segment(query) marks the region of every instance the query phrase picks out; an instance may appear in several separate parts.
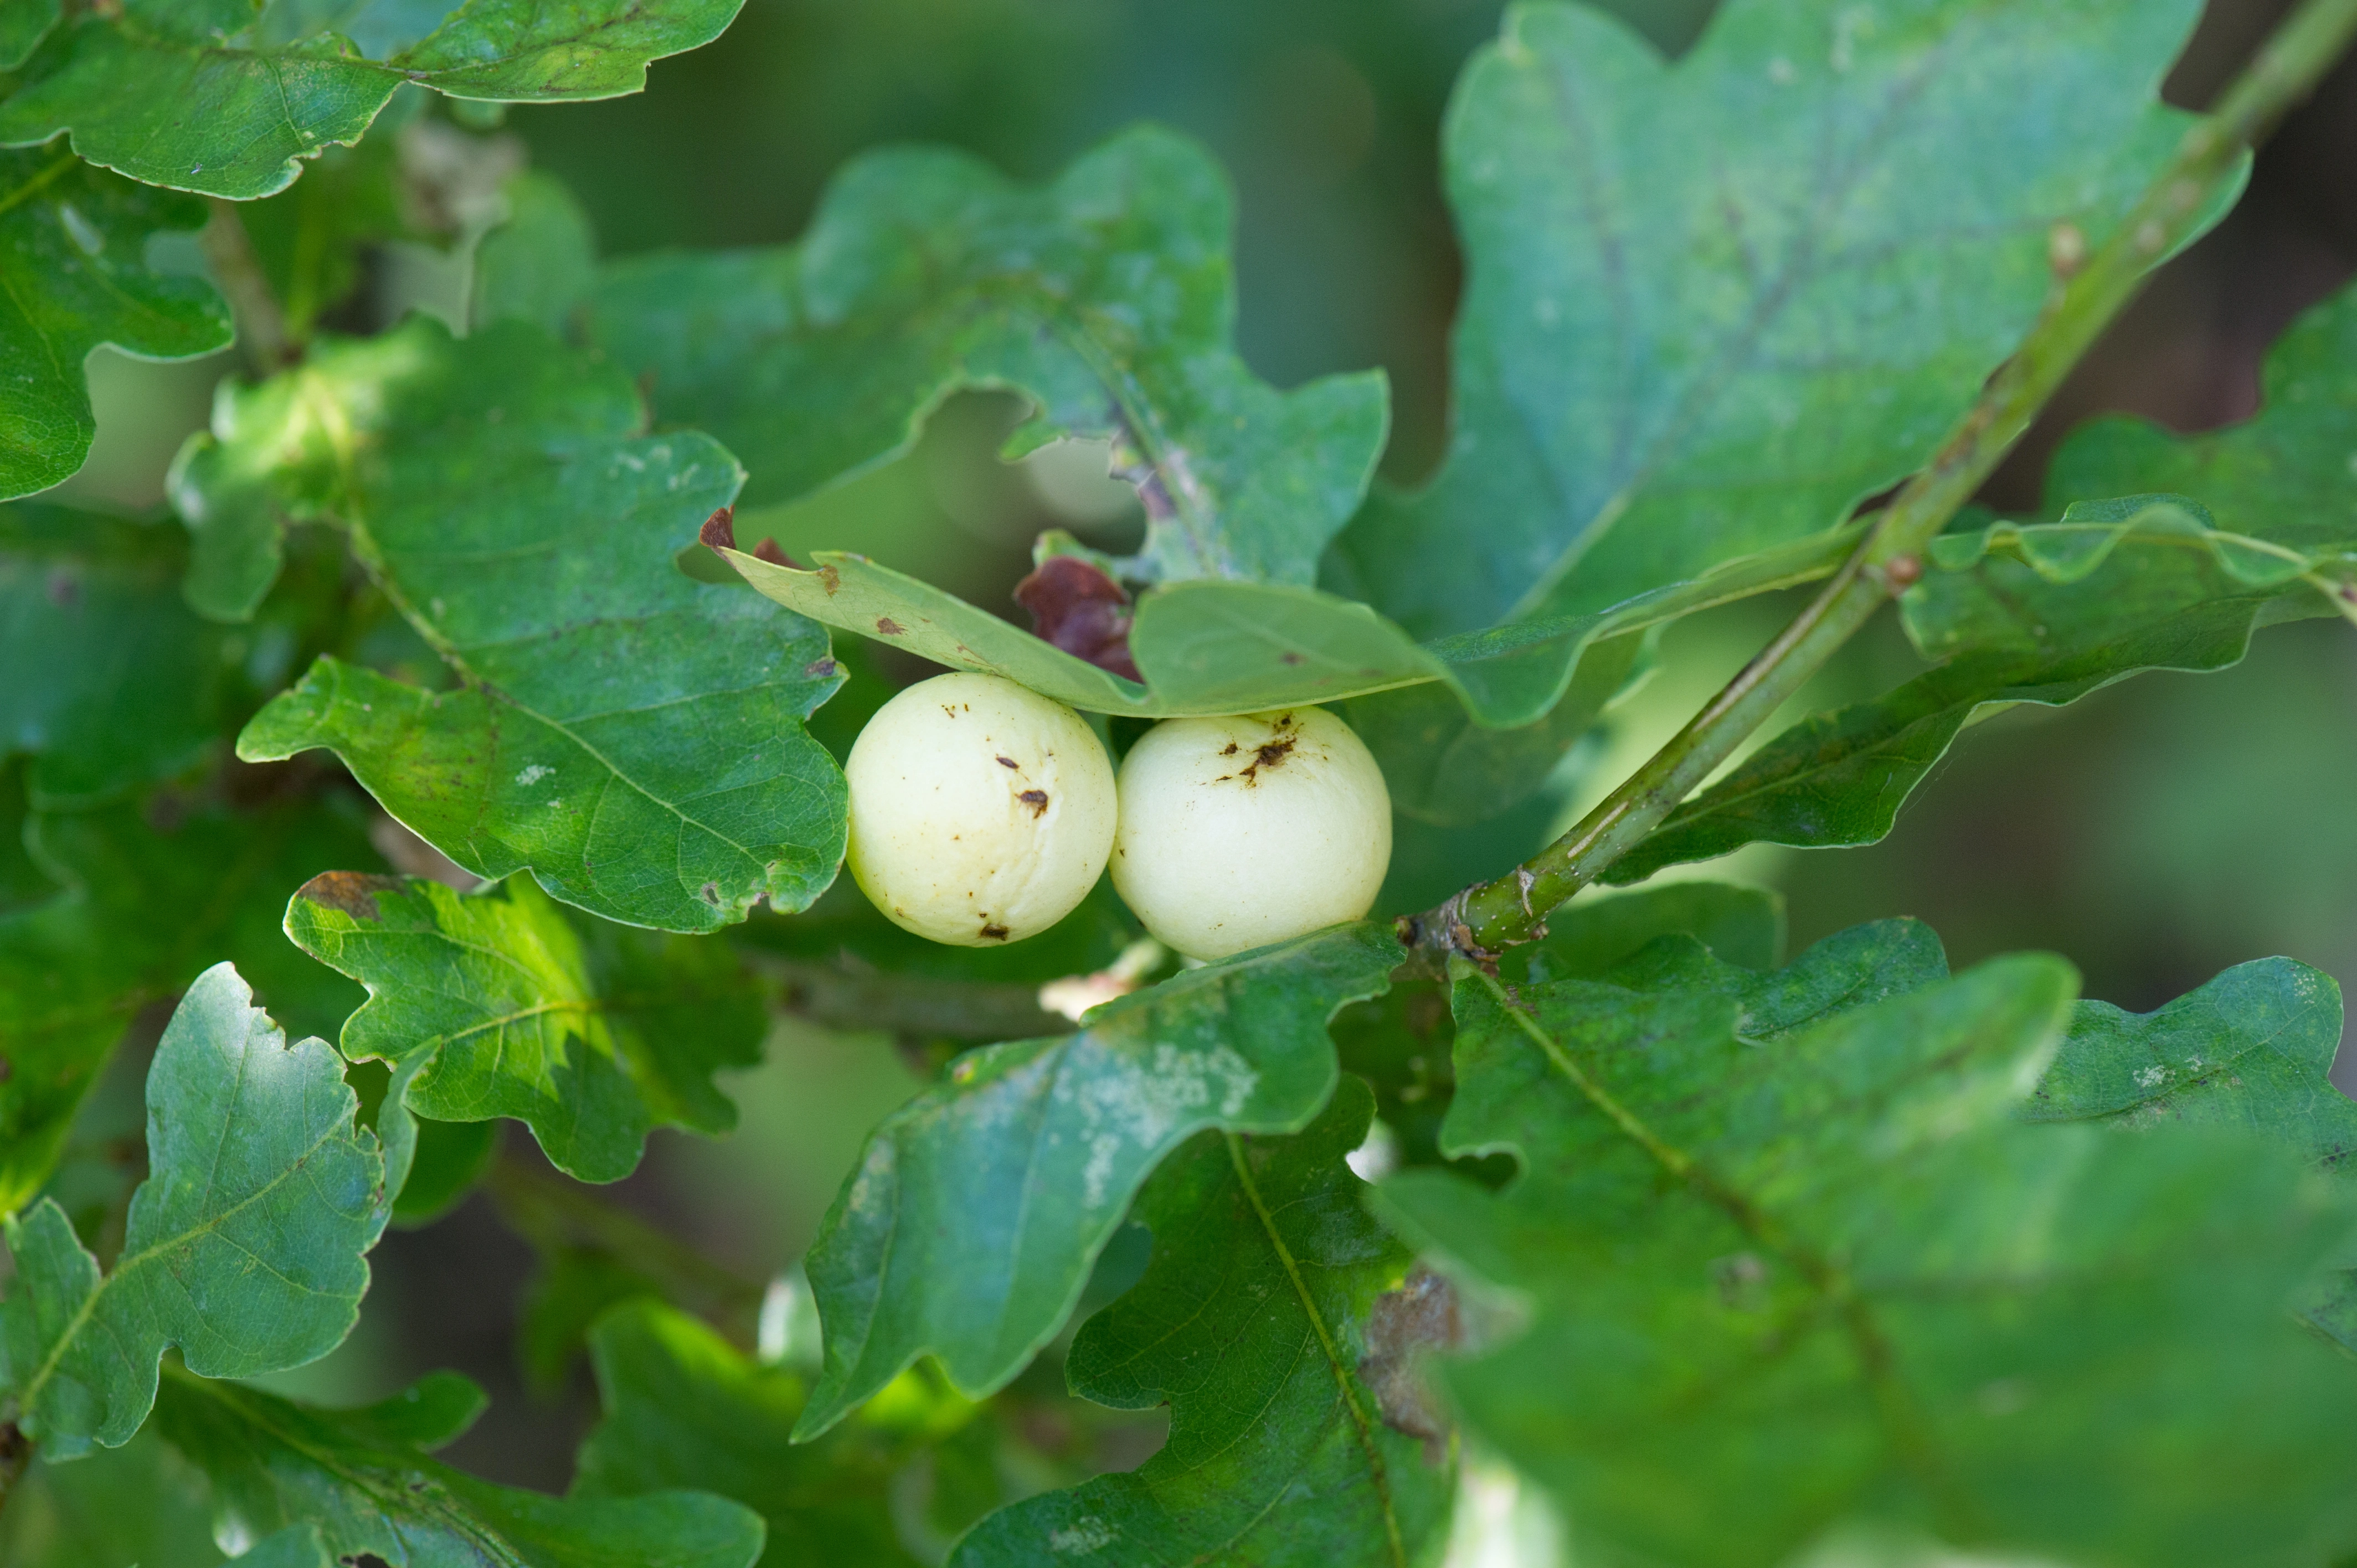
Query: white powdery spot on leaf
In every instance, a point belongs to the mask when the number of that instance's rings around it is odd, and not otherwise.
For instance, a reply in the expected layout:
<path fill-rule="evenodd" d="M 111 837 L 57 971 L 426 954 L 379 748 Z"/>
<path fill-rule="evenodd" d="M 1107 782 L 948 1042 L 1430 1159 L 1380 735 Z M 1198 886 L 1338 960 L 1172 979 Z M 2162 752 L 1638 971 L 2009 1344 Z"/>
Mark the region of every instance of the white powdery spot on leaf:
<path fill-rule="evenodd" d="M 1216 1103 L 1220 1116 L 1232 1120 L 1249 1101 L 1260 1077 L 1240 1055 L 1223 1044 L 1199 1054 L 1166 1043 L 1156 1045 L 1151 1062 L 1083 1083 L 1073 1090 L 1091 1155 L 1082 1173 L 1085 1202 L 1093 1208 L 1107 1200 L 1109 1184 L 1124 1148 L 1152 1149 L 1165 1144 L 1180 1125 Z"/>
<path fill-rule="evenodd" d="M 517 774 L 514 780 L 517 786 L 527 788 L 554 772 L 554 768 L 545 765 L 530 764 Z"/>
<path fill-rule="evenodd" d="M 1069 1528 L 1052 1530 L 1048 1540 L 1051 1550 L 1060 1555 L 1075 1555 L 1093 1552 L 1111 1543 L 1114 1538 L 1114 1532 L 1103 1520 L 1092 1516 L 1080 1520 Z"/>

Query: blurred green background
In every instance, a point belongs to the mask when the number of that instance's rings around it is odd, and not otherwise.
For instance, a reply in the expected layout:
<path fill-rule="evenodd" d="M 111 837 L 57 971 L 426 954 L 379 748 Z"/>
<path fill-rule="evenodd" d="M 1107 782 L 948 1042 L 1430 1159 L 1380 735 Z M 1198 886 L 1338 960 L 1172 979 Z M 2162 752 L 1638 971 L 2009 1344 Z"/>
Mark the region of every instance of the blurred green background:
<path fill-rule="evenodd" d="M 1230 169 L 1237 193 L 1241 347 L 1255 371 L 1279 385 L 1370 364 L 1389 371 L 1396 413 L 1386 476 L 1411 484 L 1432 466 L 1446 438 L 1447 338 L 1460 272 L 1437 175 L 1437 133 L 1456 70 L 1499 20 L 1489 0 L 756 0 L 715 47 L 657 65 L 645 95 L 598 104 L 526 108 L 473 134 L 570 184 L 608 253 L 790 241 L 843 158 L 885 142 L 946 141 L 1038 179 L 1118 125 L 1150 117 L 1201 137 Z M 2284 952 L 2357 983 L 2357 636 L 2335 622 L 2266 631 L 2245 664 L 2219 676 L 2148 676 L 2061 711 L 2013 711 L 1970 730 L 1880 846 L 1847 852 L 1751 851 L 1704 872 L 1767 883 L 1787 895 L 1795 947 L 1865 918 L 1912 913 L 1933 924 L 1960 964 L 2006 949 L 2049 948 L 2080 965 L 2090 994 L 2147 1009 L 2244 958 Z M 2344 67 L 2262 154 L 2248 197 L 2221 229 L 2178 260 L 2104 341 L 1986 499 L 2030 508 L 2055 436 L 2093 411 L 2131 409 L 2186 430 L 2228 423 L 2255 407 L 2259 356 L 2294 314 L 2336 288 L 2357 263 L 2357 77 Z M 716 1144 L 662 1133 L 619 1201 L 759 1280 L 803 1249 L 867 1127 L 920 1081 L 888 1039 L 781 1024 L 766 1065 L 736 1082 L 744 1127 Z M 453 1456 L 498 1477 L 559 1487 L 591 1402 L 578 1369 L 532 1391 L 520 1380 L 514 1320 L 535 1256 L 479 1197 L 427 1230 L 388 1238 L 361 1335 L 300 1380 L 307 1392 L 371 1397 L 430 1366 L 456 1365 L 491 1387 L 493 1412 Z M 1038 527 L 1083 523 L 1109 543 L 1133 524 L 1123 497 L 1069 463 L 1005 470 L 991 454 L 1017 412 L 1003 399 L 963 397 L 946 406 L 909 457 L 763 522 L 787 548 L 856 548 L 1004 612 Z M 1501 870 L 1664 739 L 1792 607 L 1765 601 L 1680 624 L 1664 640 L 1655 670 L 1542 802 L 1487 833 Z M 92 366 L 99 447 L 70 490 L 81 503 L 139 511 L 157 506 L 164 467 L 233 358 L 153 367 L 102 352 Z M 2168 90 L 2180 104 L 2203 103 L 2282 8 L 2261 0 L 2219 0 Z M 396 245 L 375 253 L 322 319 L 369 328 L 447 284 L 430 252 Z M 1823 675 L 1804 701 L 1819 707 L 1871 694 L 1916 667 L 1887 624 Z M 1027 1442 L 1082 1466 L 1136 1463 L 1152 1436 L 1126 1430 L 1028 1432 Z M 1689 42 L 1710 9 L 1702 0 L 1618 0 L 1611 6 L 1669 50 Z M 116 1102 L 135 1108 L 135 1062 L 121 1072 Z"/>

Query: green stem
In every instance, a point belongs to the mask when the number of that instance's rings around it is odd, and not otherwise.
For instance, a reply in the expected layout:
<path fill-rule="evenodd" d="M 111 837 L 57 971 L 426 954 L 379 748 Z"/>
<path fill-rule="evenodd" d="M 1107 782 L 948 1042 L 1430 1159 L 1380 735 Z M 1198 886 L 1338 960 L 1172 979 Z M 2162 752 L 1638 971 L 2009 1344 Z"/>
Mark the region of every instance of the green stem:
<path fill-rule="evenodd" d="M 2271 37 L 2208 115 L 2188 130 L 2168 166 L 2106 242 L 2090 255 L 2078 231 L 2059 225 L 2050 240 L 2060 282 L 2039 321 L 1921 470 L 1909 480 L 1817 597 L 1673 739 L 1566 834 L 1506 876 L 1466 888 L 1431 911 L 1403 920 L 1403 938 L 1429 962 L 1450 950 L 1478 959 L 1536 935 L 1545 917 L 1640 842 L 1813 675 L 1882 606 L 1921 576 L 1921 552 L 1975 493 L 2103 330 L 2134 297 L 2152 268 L 2191 236 L 2238 173 L 2249 148 L 2338 59 L 2357 29 L 2357 0 L 2308 0 Z"/>
<path fill-rule="evenodd" d="M 230 304 L 248 367 L 257 376 L 269 376 L 293 363 L 297 355 L 288 333 L 285 320 L 234 203 L 216 197 L 210 199 L 210 217 L 201 234 L 201 247 L 218 285 Z"/>
<path fill-rule="evenodd" d="M 511 1156 L 502 1156 L 491 1165 L 484 1183 L 503 1219 L 527 1240 L 547 1251 L 569 1243 L 595 1246 L 634 1273 L 655 1283 L 677 1304 L 717 1316 L 749 1315 L 760 1303 L 764 1286 L 715 1262 L 638 1216 L 603 1200 L 586 1188 Z"/>

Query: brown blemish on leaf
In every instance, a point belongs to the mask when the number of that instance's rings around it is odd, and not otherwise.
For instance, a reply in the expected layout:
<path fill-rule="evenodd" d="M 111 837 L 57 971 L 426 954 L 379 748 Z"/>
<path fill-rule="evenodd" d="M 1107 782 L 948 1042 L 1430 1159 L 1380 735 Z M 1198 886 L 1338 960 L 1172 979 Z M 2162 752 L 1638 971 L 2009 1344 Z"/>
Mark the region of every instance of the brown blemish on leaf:
<path fill-rule="evenodd" d="M 838 570 L 831 564 L 823 564 L 819 569 L 819 575 L 825 593 L 831 597 L 836 594 L 840 585 Z"/>
<path fill-rule="evenodd" d="M 699 897 L 709 905 L 717 908 L 721 903 L 720 894 L 716 881 L 707 881 L 699 891 Z"/>
<path fill-rule="evenodd" d="M 1031 807 L 1035 818 L 1043 815 L 1049 804 L 1049 795 L 1043 790 L 1035 789 L 1022 791 L 1016 798 Z"/>
<path fill-rule="evenodd" d="M 823 658 L 805 666 L 803 673 L 808 679 L 827 679 L 836 674 L 839 667 L 832 658 Z"/>
<path fill-rule="evenodd" d="M 699 538 L 704 544 L 716 551 L 736 549 L 736 543 L 733 528 L 733 506 L 723 506 L 710 514 L 699 531 Z"/>
<path fill-rule="evenodd" d="M 1071 556 L 1051 556 L 1017 585 L 1012 596 L 1031 615 L 1035 635 L 1099 668 L 1134 681 L 1143 681 L 1127 645 L 1133 615 L 1129 595 L 1108 575 L 1085 560 Z"/>
<path fill-rule="evenodd" d="M 404 884 L 398 877 L 346 871 L 331 871 L 316 875 L 296 891 L 296 898 L 335 910 L 355 919 L 373 922 L 382 918 L 375 897 L 381 893 L 400 891 Z"/>
<path fill-rule="evenodd" d="M 791 569 L 799 569 L 796 564 L 771 538 L 766 537 L 756 545 L 751 553 L 755 558 L 770 564 Z"/>
<path fill-rule="evenodd" d="M 907 629 L 888 617 L 880 617 L 876 623 L 877 630 L 883 635 L 895 637 L 904 635 Z"/>
<path fill-rule="evenodd" d="M 1376 1298 L 1364 1331 L 1368 1353 L 1358 1364 L 1358 1376 L 1374 1396 L 1384 1424 L 1422 1441 L 1426 1463 L 1437 1466 L 1446 1460 L 1449 1423 L 1416 1363 L 1426 1351 L 1456 1348 L 1465 1341 L 1464 1328 L 1458 1297 L 1446 1279 L 1420 1263 L 1410 1272 L 1397 1288 Z"/>
<path fill-rule="evenodd" d="M 1304 656 L 1297 651 L 1287 650 L 1280 655 L 1280 662 L 1288 666 L 1298 666 L 1305 662 Z"/>

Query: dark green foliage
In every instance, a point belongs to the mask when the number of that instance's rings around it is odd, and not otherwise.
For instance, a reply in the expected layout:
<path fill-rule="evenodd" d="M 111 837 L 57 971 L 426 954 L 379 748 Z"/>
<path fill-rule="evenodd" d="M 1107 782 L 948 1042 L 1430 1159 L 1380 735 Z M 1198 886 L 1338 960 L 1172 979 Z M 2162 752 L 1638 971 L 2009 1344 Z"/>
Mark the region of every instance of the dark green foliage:
<path fill-rule="evenodd" d="M 694 584 L 669 564 L 740 481 L 733 458 L 702 435 L 643 435 L 644 417 L 627 378 L 522 323 L 501 323 L 458 341 L 429 318 L 375 339 L 322 346 L 307 366 L 243 393 L 220 421 L 221 441 L 192 444 L 176 472 L 176 497 L 198 531 L 190 596 L 210 614 L 242 613 L 270 583 L 285 521 L 333 518 L 419 634 L 463 672 L 465 685 L 438 695 L 328 657 L 246 726 L 240 755 L 264 760 L 329 746 L 393 815 L 466 868 L 494 878 L 528 866 L 554 896 L 607 918 L 690 932 L 739 920 L 756 898 L 800 908 L 832 880 L 845 840 L 842 776 L 800 723 L 839 682 L 822 630 L 741 592 Z"/>
<path fill-rule="evenodd" d="M 994 1515 L 966 1537 L 951 1561 L 961 1568 L 1059 1561 L 1360 1565 L 1423 1561 L 1444 1529 L 1455 1470 L 1445 1415 L 1419 1381 L 1418 1354 L 1456 1340 L 1455 1297 L 1361 1209 L 1362 1185 L 1342 1161 L 1365 1135 L 1374 1101 L 1363 1083 L 1345 1077 L 1326 1112 L 1294 1138 L 1202 1133 L 1168 1157 L 1139 1194 L 1132 1215 L 1155 1233 L 1154 1259 L 1137 1285 L 1083 1326 L 1066 1365 L 1073 1391 L 1115 1408 L 1173 1407 L 1169 1443 L 1140 1469 L 1031 1499 Z"/>
<path fill-rule="evenodd" d="M 200 229 L 205 214 L 199 202 L 140 186 L 82 164 L 59 148 L 0 152 L 0 365 L 5 365 L 5 397 L 0 399 L 0 499 L 45 489 L 81 468 L 95 428 L 81 367 L 87 355 L 106 342 L 145 358 L 181 360 L 222 348 L 231 340 L 229 313 L 210 285 L 194 273 L 158 270 L 148 248 L 151 237 Z M 5 54 L 10 14 L 0 9 L 0 54 Z"/>
<path fill-rule="evenodd" d="M 389 1203 L 376 1137 L 355 1124 L 356 1101 L 334 1051 L 317 1038 L 290 1046 L 230 964 L 211 968 L 189 989 L 156 1053 L 147 1089 L 149 1176 L 134 1196 L 123 1254 L 105 1273 L 76 1238 L 61 1208 L 47 1199 L 5 1227 L 17 1277 L 0 1312 L 0 1383 L 22 1412 L 18 1423 L 56 1458 L 125 1443 L 141 1427 L 156 1397 L 158 1356 L 175 1345 L 190 1370 L 210 1377 L 248 1377 L 301 1364 L 326 1353 L 349 1332 L 369 1278 L 362 1256 L 382 1229 Z"/>
<path fill-rule="evenodd" d="M 642 87 L 647 62 L 710 41 L 732 20 L 743 0 L 568 0 L 528 5 L 504 0 L 455 6 L 413 32 L 394 21 L 381 58 L 368 58 L 331 27 L 344 20 L 327 7 L 291 4 L 261 8 L 243 0 L 131 0 L 82 13 L 27 65 L 27 83 L 0 103 L 0 145 L 32 145 L 68 131 L 75 155 L 147 183 L 247 200 L 284 188 L 326 146 L 356 143 L 404 81 L 464 99 L 540 101 L 608 97 Z"/>
<path fill-rule="evenodd" d="M 1657 943 L 1598 981 L 1507 988 L 1470 971 L 1457 981 L 1458 1092 L 1442 1148 L 1513 1152 L 1523 1174 L 1497 1197 L 1441 1173 L 1408 1172 L 1383 1188 L 1382 1209 L 1477 1289 L 1508 1293 L 1528 1326 L 1445 1375 L 1468 1420 L 1564 1498 L 1584 1536 L 1663 1562 L 1772 1563 L 1845 1516 L 1874 1518 L 1964 1541 L 2147 1563 L 2304 1562 L 2309 1541 L 2351 1530 L 2341 1492 L 2357 1381 L 2285 1316 L 2348 1231 L 2350 1202 L 2252 1141 L 2204 1128 L 2134 1140 L 2093 1129 L 2023 1126 L 2016 1109 L 2070 1025 L 2072 976 L 2050 958 L 1999 959 L 1952 981 L 1921 929 L 1896 923 L 1832 938 L 1773 976 L 1727 969 L 1691 944 Z"/>
<path fill-rule="evenodd" d="M 815 1435 L 929 1351 L 960 1390 L 977 1396 L 1004 1385 L 1062 1326 L 1135 1192 L 1167 1153 L 1202 1128 L 1279 1133 L 1305 1126 L 1331 1094 L 1338 1069 L 1325 1024 L 1343 1004 L 1379 993 L 1400 953 L 1389 934 L 1371 926 L 1344 926 L 1194 970 L 1093 1011 L 1077 1034 L 983 1047 L 956 1060 L 942 1082 L 884 1121 L 830 1210 L 807 1262 L 824 1326 L 825 1367 L 796 1431 Z M 954 1293 L 931 1288 L 944 1277 L 961 1282 Z"/>

